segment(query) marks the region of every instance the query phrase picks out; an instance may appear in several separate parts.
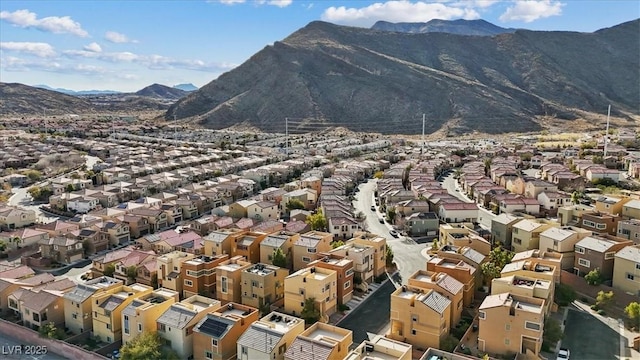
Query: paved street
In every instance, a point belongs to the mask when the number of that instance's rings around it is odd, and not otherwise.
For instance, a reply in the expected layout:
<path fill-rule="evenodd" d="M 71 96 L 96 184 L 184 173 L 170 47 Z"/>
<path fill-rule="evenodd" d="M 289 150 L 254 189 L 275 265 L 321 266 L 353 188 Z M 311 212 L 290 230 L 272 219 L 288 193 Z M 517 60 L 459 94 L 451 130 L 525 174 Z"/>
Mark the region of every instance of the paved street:
<path fill-rule="evenodd" d="M 450 173 L 449 175 L 443 178 L 442 186 L 452 195 L 465 202 L 471 203 L 474 201 L 465 196 L 461 188 L 458 188 L 456 181 L 454 178 L 454 174 Z M 491 230 L 491 222 L 496 215 L 490 211 L 484 208 L 479 207 L 478 214 L 478 223 L 487 230 Z"/>
<path fill-rule="evenodd" d="M 396 289 L 391 281 L 387 281 L 378 289 L 373 293 L 356 309 L 336 325 L 353 331 L 353 341 L 354 347 L 358 345 L 363 341 L 369 339 L 369 334 L 377 334 L 383 332 L 386 328 L 389 322 L 391 294 Z"/>
<path fill-rule="evenodd" d="M 375 212 L 371 211 L 370 207 L 374 203 L 373 196 L 376 185 L 376 180 L 371 180 L 366 183 L 359 185 L 360 191 L 356 194 L 356 198 L 353 203 L 356 212 L 359 211 L 366 215 L 366 225 L 369 232 L 385 237 L 394 254 L 394 260 L 399 269 L 399 278 L 393 278 L 397 282 L 401 283 L 418 269 L 426 269 L 426 259 L 420 254 L 420 250 L 424 249 L 425 244 L 419 244 L 409 238 L 403 237 L 395 238 L 389 234 L 391 227 L 387 224 L 381 224 L 377 218 L 385 216 L 379 213 L 377 207 Z"/>
<path fill-rule="evenodd" d="M 624 358 L 629 356 L 629 350 L 626 349 L 629 344 L 625 342 L 621 348 L 620 344 L 620 339 L 626 340 L 610 327 L 603 323 L 587 312 L 571 309 L 569 309 L 566 321 L 566 325 L 562 342 L 562 347 L 568 348 L 571 352 L 571 359 L 590 360 Z M 620 348 L 624 349 L 626 353 L 620 354 Z"/>
<path fill-rule="evenodd" d="M 0 359 L 23 360 L 39 359 L 42 360 L 62 360 L 67 358 L 52 353 L 50 352 L 45 355 L 41 355 L 37 356 L 33 355 L 17 354 L 16 351 L 16 346 L 18 347 L 21 345 L 34 345 L 32 344 L 27 344 L 23 341 L 13 338 L 0 335 Z"/>

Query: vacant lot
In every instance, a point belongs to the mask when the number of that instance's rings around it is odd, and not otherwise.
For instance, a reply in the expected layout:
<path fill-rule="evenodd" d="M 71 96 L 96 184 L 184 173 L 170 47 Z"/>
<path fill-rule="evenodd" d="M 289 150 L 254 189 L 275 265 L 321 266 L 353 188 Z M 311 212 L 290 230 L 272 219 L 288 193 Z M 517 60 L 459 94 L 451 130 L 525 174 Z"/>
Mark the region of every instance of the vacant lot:
<path fill-rule="evenodd" d="M 618 358 L 620 349 L 619 338 L 619 334 L 596 318 L 588 313 L 577 310 L 570 309 L 567 316 L 564 338 L 562 341 L 562 347 L 567 348 L 571 351 L 571 359 L 588 360 L 592 360 L 613 359 Z"/>

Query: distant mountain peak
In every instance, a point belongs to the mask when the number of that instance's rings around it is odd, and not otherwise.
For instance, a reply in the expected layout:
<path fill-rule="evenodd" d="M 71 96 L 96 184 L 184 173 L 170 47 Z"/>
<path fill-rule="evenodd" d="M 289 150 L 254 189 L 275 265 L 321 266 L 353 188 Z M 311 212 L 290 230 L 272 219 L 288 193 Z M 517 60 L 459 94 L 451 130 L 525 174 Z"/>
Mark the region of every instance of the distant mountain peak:
<path fill-rule="evenodd" d="M 424 23 L 393 23 L 385 21 L 377 21 L 370 29 L 385 31 L 411 33 L 422 33 L 437 32 L 454 34 L 459 35 L 488 36 L 492 36 L 504 33 L 513 33 L 517 29 L 507 28 L 503 28 L 481 19 L 473 20 L 458 19 L 454 20 L 448 20 L 434 19 Z"/>
<path fill-rule="evenodd" d="M 173 88 L 189 92 L 198 90 L 198 87 L 197 87 L 191 83 L 183 83 L 175 85 L 174 84 Z"/>
<path fill-rule="evenodd" d="M 178 99 L 184 97 L 187 93 L 186 91 L 179 89 L 156 83 L 154 83 L 134 93 L 135 95 L 155 98 L 170 99 Z"/>

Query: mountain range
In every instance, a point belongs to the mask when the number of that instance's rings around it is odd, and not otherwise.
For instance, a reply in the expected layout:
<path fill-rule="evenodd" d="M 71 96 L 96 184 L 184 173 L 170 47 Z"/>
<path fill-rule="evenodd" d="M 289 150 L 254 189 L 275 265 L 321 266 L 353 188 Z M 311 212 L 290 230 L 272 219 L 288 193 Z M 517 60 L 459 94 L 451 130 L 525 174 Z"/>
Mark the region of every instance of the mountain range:
<path fill-rule="evenodd" d="M 358 131 L 417 134 L 422 130 L 422 115 L 426 114 L 425 132 L 431 133 L 442 130 L 452 135 L 477 131 L 490 133 L 537 131 L 541 129 L 541 119 L 552 119 L 555 126 L 570 128 L 574 119 L 592 119 L 606 112 L 607 105 L 612 104 L 612 115 L 630 119 L 640 115 L 640 19 L 590 33 L 518 30 L 491 36 L 472 36 L 438 32 L 407 33 L 340 26 L 318 21 L 311 23 L 282 40 L 264 48 L 242 64 L 179 100 L 165 114 L 165 119 L 183 119 L 216 129 L 244 123 L 268 131 L 284 131 L 287 117 L 290 130 L 342 126 Z"/>

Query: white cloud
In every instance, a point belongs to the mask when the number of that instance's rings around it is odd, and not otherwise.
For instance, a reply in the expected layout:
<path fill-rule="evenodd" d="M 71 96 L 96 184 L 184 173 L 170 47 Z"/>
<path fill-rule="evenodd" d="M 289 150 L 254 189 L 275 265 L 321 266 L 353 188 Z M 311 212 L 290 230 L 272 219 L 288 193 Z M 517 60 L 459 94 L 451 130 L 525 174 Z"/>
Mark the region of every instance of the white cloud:
<path fill-rule="evenodd" d="M 94 52 L 98 52 L 96 53 L 102 52 L 102 49 L 100 45 L 95 42 L 93 42 L 83 47 L 84 50 Z"/>
<path fill-rule="evenodd" d="M 32 28 L 47 32 L 58 34 L 67 33 L 82 37 L 86 37 L 90 34 L 83 29 L 80 24 L 67 16 L 60 17 L 54 16 L 37 19 L 37 14 L 26 9 L 21 9 L 13 12 L 3 11 L 0 12 L 0 19 L 19 27 L 26 28 Z"/>
<path fill-rule="evenodd" d="M 265 4 L 275 6 L 282 8 L 286 7 L 292 4 L 292 0 L 258 0 L 258 3 L 261 4 Z"/>
<path fill-rule="evenodd" d="M 55 52 L 53 47 L 49 43 L 35 42 L 0 42 L 0 49 L 31 54 L 40 57 L 50 57 L 55 56 Z"/>
<path fill-rule="evenodd" d="M 66 56 L 72 58 L 77 57 L 98 59 L 99 60 L 111 62 L 133 62 L 142 58 L 138 55 L 130 52 L 99 52 L 84 50 L 66 50 L 62 52 Z"/>
<path fill-rule="evenodd" d="M 392 22 L 425 22 L 434 19 L 441 19 L 446 20 L 462 18 L 465 19 L 476 19 L 480 18 L 479 13 L 471 7 L 459 6 L 448 6 L 442 3 L 428 3 L 424 1 L 417 1 L 415 2 L 403 0 L 389 1 L 382 3 L 375 3 L 362 8 L 332 7 L 327 8 L 320 17 L 324 20 L 339 24 L 359 26 L 372 26 L 376 21 L 381 20 Z"/>
<path fill-rule="evenodd" d="M 231 5 L 243 3 L 246 1 L 244 0 L 219 0 L 220 3 L 227 5 Z"/>
<path fill-rule="evenodd" d="M 558 1 L 546 0 L 524 0 L 520 1 L 516 1 L 515 5 L 508 7 L 505 12 L 501 15 L 499 19 L 504 22 L 511 21 L 518 21 L 531 22 L 537 19 L 560 15 L 564 4 Z"/>
<path fill-rule="evenodd" d="M 135 40 L 130 39 L 124 34 L 113 31 L 107 31 L 104 36 L 106 40 L 111 42 L 114 43 L 137 43 L 137 41 Z"/>
<path fill-rule="evenodd" d="M 6 71 L 17 72 L 42 71 L 68 74 L 77 73 L 85 75 L 98 75 L 110 73 L 112 71 L 100 66 L 71 63 L 61 63 L 57 61 L 53 61 L 41 59 L 35 60 L 29 60 L 13 57 L 3 57 L 0 61 L 0 67 Z"/>

